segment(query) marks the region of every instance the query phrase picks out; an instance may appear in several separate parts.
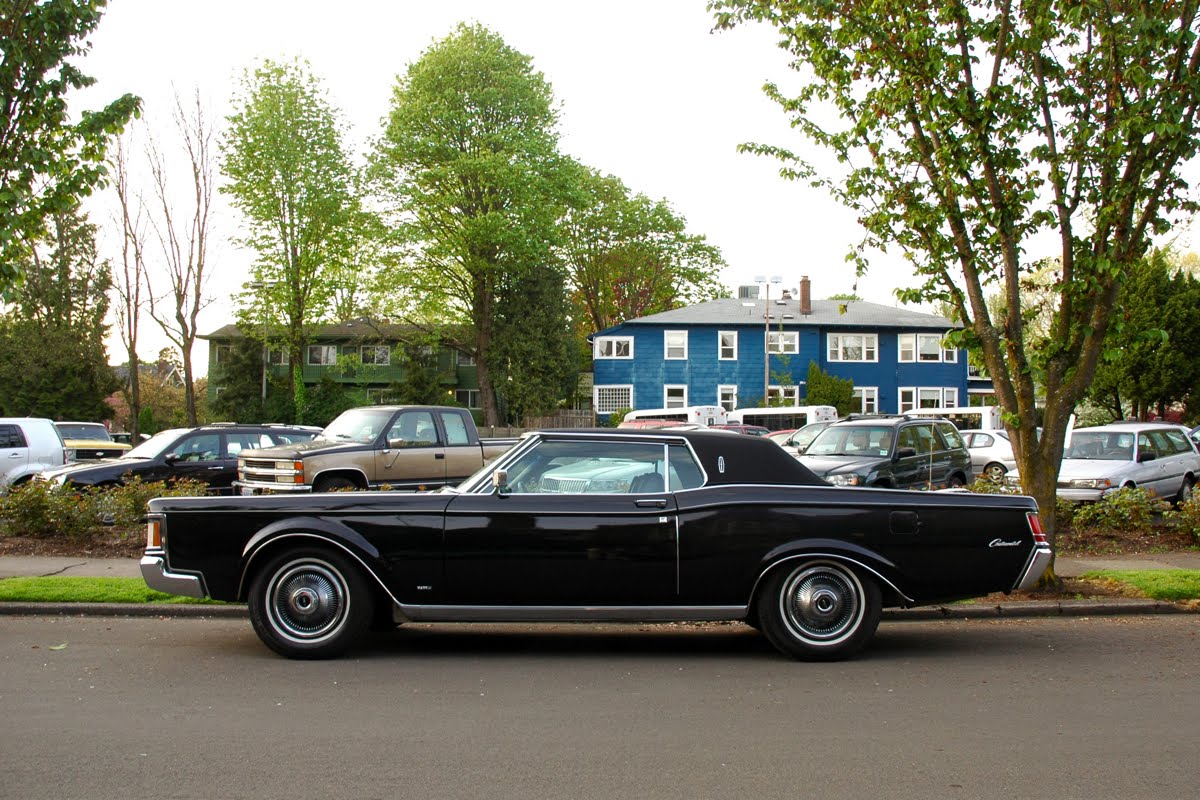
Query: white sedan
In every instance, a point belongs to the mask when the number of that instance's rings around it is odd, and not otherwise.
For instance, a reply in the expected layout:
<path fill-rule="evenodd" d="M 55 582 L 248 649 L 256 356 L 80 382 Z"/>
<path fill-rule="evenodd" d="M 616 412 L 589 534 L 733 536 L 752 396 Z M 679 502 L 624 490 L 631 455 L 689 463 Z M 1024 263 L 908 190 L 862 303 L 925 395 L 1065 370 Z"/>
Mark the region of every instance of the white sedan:
<path fill-rule="evenodd" d="M 1006 430 L 961 430 L 960 434 L 966 443 L 971 457 L 972 469 L 975 475 L 988 478 L 996 482 L 1002 481 L 1007 473 L 1016 469 L 1016 461 L 1012 445 Z"/>

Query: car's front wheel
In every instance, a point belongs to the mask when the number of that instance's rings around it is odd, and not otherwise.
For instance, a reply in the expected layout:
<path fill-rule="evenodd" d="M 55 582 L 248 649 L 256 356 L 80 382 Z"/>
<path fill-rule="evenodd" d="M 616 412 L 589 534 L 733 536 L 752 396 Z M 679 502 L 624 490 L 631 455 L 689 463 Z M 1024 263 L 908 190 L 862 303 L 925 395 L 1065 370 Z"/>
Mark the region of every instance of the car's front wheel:
<path fill-rule="evenodd" d="M 372 596 L 362 572 L 349 558 L 333 550 L 307 549 L 279 553 L 258 571 L 251 585 L 248 601 L 250 619 L 257 635 L 269 648 L 288 658 L 305 659 L 329 658 L 339 656 L 360 639 L 373 619 Z"/>
<path fill-rule="evenodd" d="M 881 616 L 881 593 L 876 582 L 839 562 L 822 559 L 805 561 L 796 566 L 776 570 L 764 584 L 758 605 L 762 631 L 777 649 L 796 659 L 822 661 L 847 658 L 862 649 L 873 637 Z"/>

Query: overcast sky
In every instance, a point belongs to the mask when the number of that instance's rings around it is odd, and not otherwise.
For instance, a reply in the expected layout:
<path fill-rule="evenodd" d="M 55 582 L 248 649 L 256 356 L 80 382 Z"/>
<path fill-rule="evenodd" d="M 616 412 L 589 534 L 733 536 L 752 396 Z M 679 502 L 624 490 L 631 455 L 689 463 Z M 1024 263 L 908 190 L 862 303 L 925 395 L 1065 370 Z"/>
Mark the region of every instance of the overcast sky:
<path fill-rule="evenodd" d="M 99 81 L 75 108 L 93 107 L 129 91 L 145 100 L 145 125 L 167 144 L 173 92 L 188 96 L 195 88 L 222 123 L 238 76 L 262 58 L 306 58 L 352 129 L 352 144 L 359 150 L 380 131 L 397 75 L 435 41 L 448 36 L 459 21 L 483 23 L 528 56 L 551 84 L 561 108 L 561 148 L 585 164 L 620 178 L 631 189 L 669 202 L 693 233 L 702 234 L 721 250 L 729 266 L 720 277 L 731 288 L 762 275 L 782 277 L 782 286 L 796 287 L 802 274 L 812 277 L 814 298 L 852 291 L 856 278 L 843 256 L 861 235 L 852 215 L 824 194 L 778 177 L 778 162 L 735 152 L 739 142 L 761 141 L 805 149 L 782 113 L 759 89 L 766 80 L 789 82 L 788 60 L 771 31 L 762 27 L 715 33 L 703 0 L 391 0 L 341 0 L 337 3 L 302 0 L 112 0 L 92 40 L 93 49 L 80 66 Z M 210 252 L 212 276 L 208 294 L 217 299 L 202 315 L 201 332 L 208 333 L 233 320 L 229 294 L 244 281 L 250 256 L 227 243 Z M 856 291 L 866 299 L 894 305 L 893 289 L 913 279 L 897 255 L 877 257 Z M 216 216 L 211 233 L 219 243 L 239 234 L 237 215 L 226 206 Z M 152 357 L 166 342 L 147 329 L 144 357 Z M 200 346 L 194 357 L 198 374 L 206 373 L 207 349 Z M 115 335 L 108 346 L 112 362 L 126 360 Z"/>

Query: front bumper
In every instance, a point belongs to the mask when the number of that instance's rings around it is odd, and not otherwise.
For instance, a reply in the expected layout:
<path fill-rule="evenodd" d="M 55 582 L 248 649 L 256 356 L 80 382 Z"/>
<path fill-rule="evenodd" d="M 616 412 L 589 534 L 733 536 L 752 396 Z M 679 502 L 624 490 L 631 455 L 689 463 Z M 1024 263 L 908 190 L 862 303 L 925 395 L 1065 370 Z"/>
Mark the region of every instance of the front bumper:
<path fill-rule="evenodd" d="M 207 596 L 201 575 L 173 572 L 167 566 L 165 551 L 157 550 L 146 550 L 140 562 L 140 571 L 147 585 L 152 589 L 170 594 L 189 597 L 202 598 Z"/>
<path fill-rule="evenodd" d="M 234 481 L 233 486 L 233 493 L 245 496 L 271 494 L 285 494 L 312 493 L 312 486 L 304 484 L 288 484 L 257 482 L 242 482 Z"/>
<path fill-rule="evenodd" d="M 1015 587 L 1014 591 L 1027 591 L 1033 588 L 1049 566 L 1053 557 L 1053 551 L 1047 546 L 1039 546 L 1035 550 L 1025 571 Z"/>

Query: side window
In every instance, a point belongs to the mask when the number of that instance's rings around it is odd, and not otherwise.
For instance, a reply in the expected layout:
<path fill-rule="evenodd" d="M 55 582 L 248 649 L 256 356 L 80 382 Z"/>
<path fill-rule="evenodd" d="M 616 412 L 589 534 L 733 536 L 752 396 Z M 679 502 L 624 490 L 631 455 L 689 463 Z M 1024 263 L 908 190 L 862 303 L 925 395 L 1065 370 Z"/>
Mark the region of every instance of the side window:
<path fill-rule="evenodd" d="M 969 447 L 976 448 L 990 447 L 994 442 L 993 438 L 990 434 L 977 433 L 971 435 L 970 438 Z"/>
<path fill-rule="evenodd" d="M 168 453 L 177 456 L 179 461 L 188 462 L 217 461 L 221 459 L 221 447 L 220 434 L 200 434 L 187 437 Z"/>
<path fill-rule="evenodd" d="M 27 446 L 22 432 L 19 426 L 13 425 L 0 425 L 0 448 L 6 449 L 23 448 Z"/>
<path fill-rule="evenodd" d="M 436 444 L 438 439 L 434 421 L 431 411 L 408 411 L 401 413 L 389 430 L 387 437 L 389 446 L 400 447 L 428 446 Z"/>
<path fill-rule="evenodd" d="M 1143 433 L 1138 436 L 1137 451 L 1137 455 L 1140 456 L 1144 453 L 1154 453 L 1157 455 L 1157 449 L 1151 442 L 1149 435 L 1145 433 Z"/>
<path fill-rule="evenodd" d="M 229 457 L 235 457 L 244 450 L 250 450 L 273 446 L 270 436 L 265 433 L 239 432 L 227 434 L 227 448 Z"/>
<path fill-rule="evenodd" d="M 897 448 L 910 448 L 920 451 L 918 436 L 916 434 L 916 429 L 913 425 L 901 429 L 898 435 Z"/>
<path fill-rule="evenodd" d="M 465 445 L 469 443 L 469 436 L 465 422 L 461 415 L 453 412 L 443 412 L 439 414 L 445 431 L 447 445 Z"/>
<path fill-rule="evenodd" d="M 941 437 L 945 447 L 949 449 L 957 449 L 965 447 L 961 436 L 953 425 L 947 424 L 938 424 L 936 428 Z"/>
<path fill-rule="evenodd" d="M 1194 452 L 1185 435 L 1182 431 L 1169 430 L 1163 432 L 1170 444 L 1172 453 L 1190 453 Z"/>
<path fill-rule="evenodd" d="M 682 445 L 670 445 L 669 450 L 669 465 L 670 491 L 697 488 L 703 485 L 704 479 L 703 473 L 689 449 Z"/>

